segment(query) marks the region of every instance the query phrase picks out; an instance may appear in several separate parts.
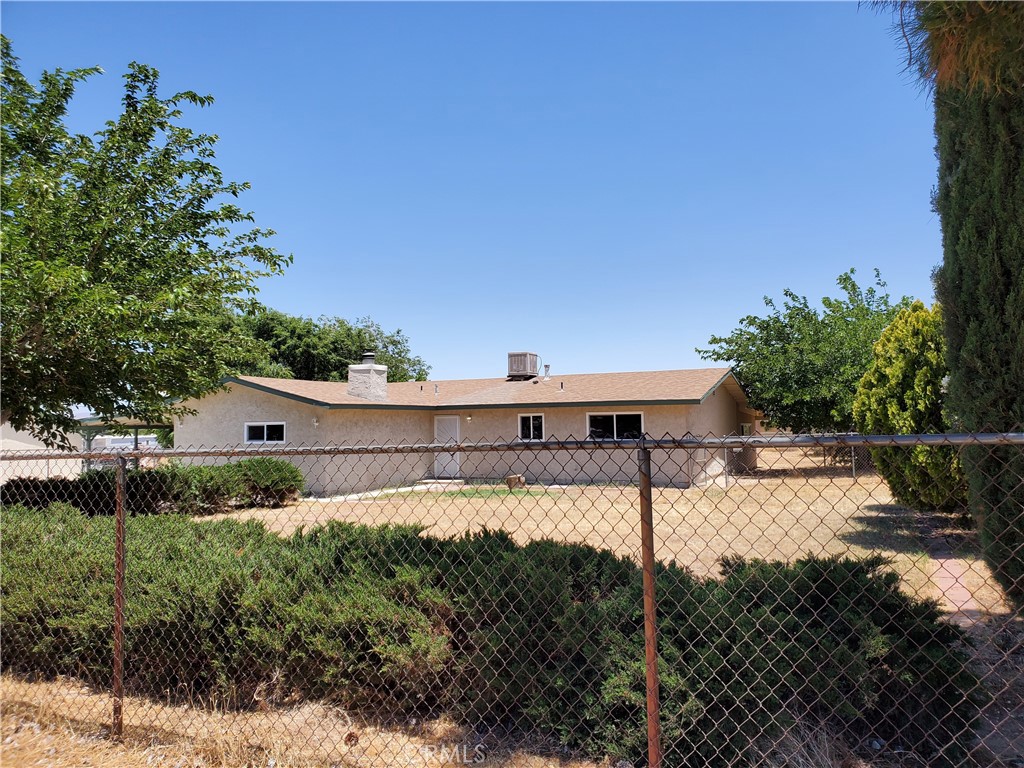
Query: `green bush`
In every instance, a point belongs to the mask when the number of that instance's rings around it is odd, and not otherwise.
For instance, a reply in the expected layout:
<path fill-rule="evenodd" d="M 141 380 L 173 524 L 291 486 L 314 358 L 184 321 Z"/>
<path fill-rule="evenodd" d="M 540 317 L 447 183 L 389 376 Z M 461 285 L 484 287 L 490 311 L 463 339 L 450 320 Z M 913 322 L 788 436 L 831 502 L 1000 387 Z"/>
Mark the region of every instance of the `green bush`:
<path fill-rule="evenodd" d="M 258 457 L 224 465 L 189 465 L 175 461 L 150 469 L 127 469 L 125 479 L 126 507 L 131 513 L 140 515 L 174 513 L 196 516 L 224 512 L 233 507 L 278 506 L 298 498 L 304 479 L 300 470 L 288 461 L 271 457 Z M 116 502 L 116 474 L 112 469 L 87 471 L 77 478 L 14 478 L 0 486 L 0 503 L 42 509 L 53 503 L 66 503 L 89 515 L 113 515 Z"/>
<path fill-rule="evenodd" d="M 89 470 L 76 478 L 13 478 L 0 486 L 0 503 L 7 505 L 19 504 L 38 509 L 44 508 L 53 503 L 68 504 L 90 515 L 104 515 L 113 514 L 116 502 L 116 488 L 115 471 L 111 469 Z M 125 483 L 126 507 L 136 514 L 152 514 L 166 511 L 170 500 L 166 488 L 166 476 L 149 471 L 127 470 Z"/>
<path fill-rule="evenodd" d="M 854 401 L 854 418 L 857 429 L 864 434 L 911 434 L 943 432 L 947 429 L 944 407 L 944 383 L 948 377 L 941 314 L 938 304 L 930 311 L 919 301 L 898 314 L 874 346 L 872 362 L 859 384 Z M 951 447 L 914 446 L 878 448 L 872 450 L 872 458 L 897 501 L 913 509 L 939 509 L 949 511 L 964 509 L 967 501 L 967 489 L 957 452 Z"/>
<path fill-rule="evenodd" d="M 245 507 L 278 507 L 290 501 L 297 499 L 304 484 L 304 477 L 300 469 L 288 461 L 271 457 L 256 457 L 239 461 L 224 468 L 231 478 L 235 486 L 239 505 Z"/>
<path fill-rule="evenodd" d="M 146 473 L 153 477 L 162 494 L 167 511 L 193 516 L 223 512 L 230 508 L 231 501 L 239 495 L 240 487 L 234 475 L 220 466 L 190 465 L 173 462 L 161 465 Z"/>
<path fill-rule="evenodd" d="M 255 522 L 218 521 L 198 524 L 180 516 L 128 518 L 125 669 L 133 693 L 209 700 L 236 707 L 255 707 L 262 698 L 274 703 L 299 686 L 307 695 L 330 696 L 351 703 L 374 702 L 405 709 L 416 707 L 437 684 L 423 685 L 424 676 L 439 677 L 448 649 L 444 619 L 450 612 L 441 596 L 412 569 L 402 569 L 390 577 L 367 579 L 354 570 L 341 578 L 314 555 L 305 534 L 282 540 Z M 113 520 L 108 517 L 87 518 L 68 505 L 55 505 L 46 510 L 4 508 L 3 617 L 0 634 L 4 665 L 14 671 L 72 673 L 101 686 L 109 683 L 111 651 L 110 623 L 113 594 Z M 405 538 L 403 530 L 378 534 Z"/>
<path fill-rule="evenodd" d="M 385 709 L 394 716 L 448 712 L 467 725 L 491 724 L 545 735 L 589 756 L 639 760 L 645 751 L 644 653 L 641 573 L 633 561 L 584 545 L 536 541 L 521 547 L 500 530 L 440 540 L 415 527 L 367 527 L 335 522 L 282 539 L 255 522 L 197 522 L 178 516 L 129 518 L 126 667 L 132 693 L 186 698 L 242 708 L 314 698 Z M 908 598 L 878 560 L 806 559 L 790 564 L 728 560 L 722 580 L 700 579 L 672 564 L 658 566 L 662 712 L 668 766 L 703 766 L 740 760 L 756 739 L 777 734 L 791 716 L 813 716 L 854 741 L 869 733 L 916 750 L 936 766 L 954 763 L 972 739 L 978 681 L 967 669 L 959 630 L 940 621 L 935 605 Z M 109 683 L 113 521 L 56 504 L 48 509 L 5 508 L 0 639 L 4 665 L 13 671 L 76 674 L 101 686 Z"/>

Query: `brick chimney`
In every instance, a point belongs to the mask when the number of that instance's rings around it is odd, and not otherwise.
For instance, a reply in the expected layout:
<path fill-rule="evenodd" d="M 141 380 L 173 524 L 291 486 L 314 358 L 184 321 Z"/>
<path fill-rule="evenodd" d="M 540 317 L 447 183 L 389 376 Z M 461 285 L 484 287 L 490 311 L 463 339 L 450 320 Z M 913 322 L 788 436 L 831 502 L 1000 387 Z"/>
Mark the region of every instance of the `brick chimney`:
<path fill-rule="evenodd" d="M 369 351 L 364 353 L 360 364 L 348 366 L 348 383 L 347 394 L 377 402 L 387 401 L 387 366 L 375 364 L 375 354 Z"/>

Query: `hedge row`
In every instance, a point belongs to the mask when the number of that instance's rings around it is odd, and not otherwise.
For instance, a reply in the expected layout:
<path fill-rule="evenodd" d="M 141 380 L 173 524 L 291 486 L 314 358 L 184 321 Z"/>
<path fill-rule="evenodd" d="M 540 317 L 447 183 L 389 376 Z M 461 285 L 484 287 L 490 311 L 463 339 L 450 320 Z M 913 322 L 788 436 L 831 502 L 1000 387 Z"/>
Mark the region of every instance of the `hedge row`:
<path fill-rule="evenodd" d="M 232 507 L 275 507 L 297 498 L 304 482 L 302 472 L 290 462 L 272 457 L 254 457 L 230 464 L 210 466 L 190 465 L 173 462 L 152 469 L 126 470 L 126 507 L 135 514 L 154 514 L 174 512 L 190 515 L 212 514 L 225 511 Z M 14 478 L 0 486 L 0 503 L 7 505 L 19 504 L 30 508 L 41 509 L 53 503 L 66 503 L 90 515 L 109 515 L 114 513 L 116 493 L 115 470 L 106 469 L 89 471 L 76 478 Z"/>
<path fill-rule="evenodd" d="M 496 724 L 546 734 L 584 755 L 641 760 L 645 749 L 644 659 L 641 574 L 634 562 L 588 546 L 540 541 L 521 546 L 501 531 L 444 540 L 412 527 L 366 527 L 334 522 L 281 539 L 256 522 L 197 522 L 178 516 L 129 518 L 126 668 L 132 693 L 204 699 L 240 708 L 312 698 L 386 709 L 389 714 L 449 714 L 467 725 Z M 663 730 L 668 766 L 728 765 L 747 754 L 756 740 L 777 734 L 794 716 L 822 721 L 854 743 L 870 735 L 916 751 L 933 766 L 953 765 L 966 753 L 977 711 L 978 679 L 968 671 L 959 630 L 941 621 L 935 605 L 905 596 L 881 560 L 805 559 L 789 564 L 728 559 L 721 580 L 698 578 L 671 563 L 658 568 Z M 104 687 L 109 682 L 113 522 L 56 505 L 44 511 L 6 508 L 4 518 L 2 662 L 13 671 L 78 674 Z"/>

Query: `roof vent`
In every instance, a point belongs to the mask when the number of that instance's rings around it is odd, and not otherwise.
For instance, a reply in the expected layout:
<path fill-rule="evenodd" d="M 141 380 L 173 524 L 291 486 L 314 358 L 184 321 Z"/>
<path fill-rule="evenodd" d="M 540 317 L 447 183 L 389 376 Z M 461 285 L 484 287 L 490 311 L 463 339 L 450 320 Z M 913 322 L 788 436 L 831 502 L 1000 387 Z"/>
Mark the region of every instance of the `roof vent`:
<path fill-rule="evenodd" d="M 531 379 L 537 377 L 539 368 L 538 364 L 539 358 L 536 353 L 524 352 L 510 352 L 508 355 L 508 380 L 513 381 L 522 381 Z"/>

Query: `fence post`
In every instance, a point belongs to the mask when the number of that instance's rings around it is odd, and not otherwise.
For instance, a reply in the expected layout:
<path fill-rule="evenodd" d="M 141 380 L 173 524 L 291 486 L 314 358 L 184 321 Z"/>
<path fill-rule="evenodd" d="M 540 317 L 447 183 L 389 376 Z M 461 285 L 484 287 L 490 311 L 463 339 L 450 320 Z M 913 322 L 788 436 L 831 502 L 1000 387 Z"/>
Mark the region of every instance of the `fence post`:
<path fill-rule="evenodd" d="M 641 440 L 638 450 L 641 527 L 646 675 L 648 742 L 649 768 L 661 768 L 661 756 L 659 680 L 658 671 L 655 581 L 654 565 L 653 516 L 650 451 Z"/>
<path fill-rule="evenodd" d="M 852 478 L 854 480 L 856 480 L 856 447 L 851 445 L 851 456 Z"/>
<path fill-rule="evenodd" d="M 113 678 L 112 682 L 113 708 L 111 734 L 113 740 L 120 742 L 123 738 L 123 666 L 125 559 L 126 475 L 126 458 L 122 455 L 117 457 L 116 472 L 115 517 L 115 551 L 114 596 L 113 657 Z"/>

